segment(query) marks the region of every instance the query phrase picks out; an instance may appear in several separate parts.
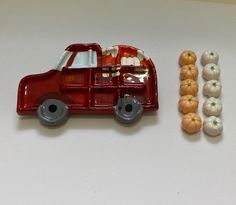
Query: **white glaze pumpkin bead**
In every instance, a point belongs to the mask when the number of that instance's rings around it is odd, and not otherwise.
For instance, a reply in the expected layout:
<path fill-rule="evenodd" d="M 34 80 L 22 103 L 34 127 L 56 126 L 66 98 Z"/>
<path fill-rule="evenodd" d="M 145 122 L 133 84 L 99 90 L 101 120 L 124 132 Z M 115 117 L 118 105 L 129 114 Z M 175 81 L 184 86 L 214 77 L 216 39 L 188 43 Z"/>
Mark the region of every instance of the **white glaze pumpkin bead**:
<path fill-rule="evenodd" d="M 223 130 L 223 123 L 221 119 L 215 116 L 211 116 L 209 117 L 204 120 L 203 127 L 203 131 L 208 135 L 212 137 L 215 137 L 221 134 Z"/>
<path fill-rule="evenodd" d="M 203 94 L 208 97 L 219 97 L 221 93 L 222 87 L 222 85 L 220 81 L 216 80 L 212 80 L 208 81 L 204 84 L 203 89 Z"/>
<path fill-rule="evenodd" d="M 220 69 L 219 65 L 218 65 L 211 63 L 206 65 L 205 65 L 202 72 L 202 75 L 205 80 L 218 80 L 220 76 Z"/>
<path fill-rule="evenodd" d="M 203 105 L 203 110 L 204 114 L 206 114 L 208 116 L 219 116 L 221 114 L 222 110 L 222 103 L 220 99 L 212 97 L 211 97 L 205 101 Z"/>
<path fill-rule="evenodd" d="M 201 60 L 202 65 L 204 66 L 211 63 L 218 64 L 219 58 L 219 56 L 217 52 L 213 50 L 209 50 L 205 51 L 202 55 Z"/>

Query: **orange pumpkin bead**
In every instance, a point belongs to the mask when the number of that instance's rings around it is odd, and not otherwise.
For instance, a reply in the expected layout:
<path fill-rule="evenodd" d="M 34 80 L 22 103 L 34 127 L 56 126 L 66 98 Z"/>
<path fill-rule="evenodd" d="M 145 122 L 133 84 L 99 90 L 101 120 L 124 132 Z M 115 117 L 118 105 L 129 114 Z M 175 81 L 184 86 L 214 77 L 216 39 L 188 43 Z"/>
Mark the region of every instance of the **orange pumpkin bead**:
<path fill-rule="evenodd" d="M 196 81 L 198 77 L 198 69 L 196 65 L 192 64 L 188 65 L 186 65 L 181 68 L 180 74 L 180 78 L 181 80 L 192 79 Z"/>
<path fill-rule="evenodd" d="M 197 59 L 197 56 L 196 55 L 193 51 L 189 50 L 185 50 L 187 51 L 183 51 L 180 56 L 179 58 L 179 62 L 180 66 L 188 65 L 191 64 L 195 64 Z"/>
<path fill-rule="evenodd" d="M 196 95 L 198 91 L 198 83 L 195 81 L 191 79 L 187 79 L 182 81 L 181 80 L 180 88 L 180 92 L 181 96 L 187 95 L 191 95 L 196 96 Z"/>
<path fill-rule="evenodd" d="M 199 132 L 201 128 L 202 124 L 202 120 L 201 120 L 200 116 L 194 113 L 189 113 L 185 115 L 184 115 L 182 119 L 182 126 L 183 130 L 189 134 L 193 134 Z"/>
<path fill-rule="evenodd" d="M 185 114 L 190 113 L 194 113 L 196 112 L 198 107 L 198 103 L 199 103 L 197 98 L 191 95 L 184 95 L 186 96 L 182 96 L 179 101 L 179 111 Z"/>

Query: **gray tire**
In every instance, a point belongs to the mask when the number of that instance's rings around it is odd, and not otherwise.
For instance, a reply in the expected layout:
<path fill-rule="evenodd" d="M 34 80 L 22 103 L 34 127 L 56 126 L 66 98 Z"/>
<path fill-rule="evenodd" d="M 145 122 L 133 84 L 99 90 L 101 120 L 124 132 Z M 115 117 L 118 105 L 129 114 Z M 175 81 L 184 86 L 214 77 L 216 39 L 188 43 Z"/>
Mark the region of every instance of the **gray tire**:
<path fill-rule="evenodd" d="M 138 120 L 141 116 L 143 112 L 143 107 L 139 101 L 136 98 L 132 97 L 123 97 L 125 98 L 120 98 L 117 103 L 115 110 L 116 119 L 120 122 L 125 124 L 129 124 L 134 122 Z"/>
<path fill-rule="evenodd" d="M 67 120 L 68 116 L 68 109 L 67 105 L 63 102 L 59 100 L 55 99 L 49 99 L 47 100 L 46 100 L 38 107 L 37 112 L 38 117 L 42 124 L 49 126 L 54 126 L 59 125 L 63 123 Z"/>

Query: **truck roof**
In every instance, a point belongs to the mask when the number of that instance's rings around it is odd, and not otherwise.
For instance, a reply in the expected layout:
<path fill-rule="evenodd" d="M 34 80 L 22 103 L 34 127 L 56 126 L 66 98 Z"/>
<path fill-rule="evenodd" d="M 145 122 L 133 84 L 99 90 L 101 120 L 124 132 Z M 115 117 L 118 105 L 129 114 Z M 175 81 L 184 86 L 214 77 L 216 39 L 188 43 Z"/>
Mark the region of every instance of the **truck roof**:
<path fill-rule="evenodd" d="M 68 46 L 65 50 L 68 51 L 74 52 L 79 51 L 91 49 L 98 51 L 100 50 L 101 52 L 101 46 L 99 44 L 95 43 L 90 43 L 86 44 L 72 44 Z"/>

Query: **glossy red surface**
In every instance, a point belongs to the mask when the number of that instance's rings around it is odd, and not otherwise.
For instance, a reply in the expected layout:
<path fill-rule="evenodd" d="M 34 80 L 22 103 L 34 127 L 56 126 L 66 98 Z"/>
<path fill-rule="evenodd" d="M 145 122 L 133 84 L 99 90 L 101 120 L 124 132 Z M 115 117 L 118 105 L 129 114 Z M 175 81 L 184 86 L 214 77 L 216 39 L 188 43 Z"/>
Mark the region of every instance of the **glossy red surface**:
<path fill-rule="evenodd" d="M 124 96 L 134 96 L 141 102 L 145 111 L 153 111 L 158 109 L 157 78 L 155 67 L 151 59 L 145 56 L 137 60 L 138 51 L 135 47 L 119 45 L 121 46 L 111 47 L 117 49 L 115 55 L 111 54 L 109 50 L 104 52 L 98 44 L 73 44 L 66 48 L 66 51 L 71 52 L 71 55 L 63 68 L 53 69 L 45 73 L 26 76 L 20 81 L 18 91 L 17 112 L 20 114 L 35 114 L 38 107 L 44 101 L 51 98 L 61 100 L 67 104 L 70 113 L 113 113 L 118 99 Z M 96 51 L 97 57 L 97 67 L 79 68 L 70 68 L 78 52 L 88 51 L 89 50 Z M 130 60 L 138 61 L 137 65 L 128 65 Z"/>

